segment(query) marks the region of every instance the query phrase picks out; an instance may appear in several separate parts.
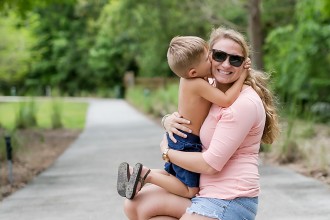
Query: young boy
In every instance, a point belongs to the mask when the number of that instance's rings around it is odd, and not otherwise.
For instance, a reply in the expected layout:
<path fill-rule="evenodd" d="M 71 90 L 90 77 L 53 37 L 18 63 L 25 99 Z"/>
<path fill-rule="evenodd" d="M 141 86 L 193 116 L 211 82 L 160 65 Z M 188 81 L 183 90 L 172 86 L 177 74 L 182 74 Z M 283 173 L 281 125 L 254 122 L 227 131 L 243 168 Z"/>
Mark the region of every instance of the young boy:
<path fill-rule="evenodd" d="M 211 76 L 211 63 L 209 59 L 209 48 L 207 42 L 198 37 L 192 36 L 179 36 L 173 38 L 170 43 L 167 54 L 167 58 L 170 69 L 178 76 L 180 77 L 178 111 L 184 118 L 189 119 L 191 123 L 188 126 L 192 132 L 188 133 L 181 131 L 187 135 L 187 138 L 182 138 L 176 135 L 177 142 L 175 143 L 167 136 L 169 148 L 177 150 L 195 152 L 201 152 L 202 146 L 199 137 L 199 132 L 202 124 L 209 112 L 210 107 L 212 103 L 216 104 L 222 107 L 229 107 L 238 97 L 248 72 L 246 69 L 232 87 L 224 93 L 220 90 L 209 84 L 207 78 Z M 171 163 L 167 157 L 167 152 L 163 152 L 163 158 L 166 162 L 165 167 L 166 172 L 163 170 L 150 170 L 139 163 L 133 168 L 132 175 L 130 175 L 129 166 L 125 161 L 119 166 L 117 188 L 119 194 L 129 199 L 133 199 L 137 191 L 141 189 L 145 182 L 151 183 L 157 185 L 174 194 L 184 197 L 190 198 L 194 197 L 199 190 L 199 174 L 184 169 Z"/>

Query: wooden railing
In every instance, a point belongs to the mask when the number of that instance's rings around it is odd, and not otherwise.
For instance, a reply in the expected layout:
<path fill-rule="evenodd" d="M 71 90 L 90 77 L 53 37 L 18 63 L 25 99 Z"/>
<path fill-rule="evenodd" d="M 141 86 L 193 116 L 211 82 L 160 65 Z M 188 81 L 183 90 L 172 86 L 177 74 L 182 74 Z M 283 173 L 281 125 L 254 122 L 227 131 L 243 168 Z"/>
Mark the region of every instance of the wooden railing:
<path fill-rule="evenodd" d="M 133 72 L 127 72 L 124 77 L 124 84 L 125 88 L 128 88 L 134 86 L 139 86 L 152 90 L 160 88 L 165 87 L 169 84 L 177 82 L 179 82 L 179 78 L 177 77 L 170 78 L 164 77 L 135 77 Z"/>

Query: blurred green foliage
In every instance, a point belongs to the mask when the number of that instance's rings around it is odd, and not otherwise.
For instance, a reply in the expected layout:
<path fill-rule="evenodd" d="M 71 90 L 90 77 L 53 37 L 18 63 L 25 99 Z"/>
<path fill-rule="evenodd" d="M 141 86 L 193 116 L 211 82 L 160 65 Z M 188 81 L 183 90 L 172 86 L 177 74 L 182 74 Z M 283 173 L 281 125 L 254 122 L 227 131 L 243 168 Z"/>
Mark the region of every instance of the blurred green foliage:
<path fill-rule="evenodd" d="M 20 102 L 19 105 L 19 110 L 18 108 L 15 124 L 15 128 L 19 129 L 23 129 L 32 128 L 36 127 L 37 123 L 36 112 L 36 105 L 34 100 L 33 99 L 28 102 Z"/>
<path fill-rule="evenodd" d="M 231 25 L 243 29 L 246 25 L 244 5 L 240 2 L 232 3 L 221 3 L 210 0 L 202 2 L 198 0 L 179 0 L 161 1 L 145 0 L 141 1 L 129 0 L 95 0 L 89 1 L 83 0 L 61 1 L 52 0 L 28 2 L 3 0 L 6 6 L 2 8 L 1 19 L 6 20 L 11 19 L 8 15 L 12 13 L 23 15 L 16 22 L 31 35 L 34 42 L 24 42 L 29 46 L 30 60 L 25 63 L 24 76 L 18 81 L 4 81 L 0 75 L 0 92 L 6 95 L 10 94 L 10 89 L 16 87 L 16 94 L 24 95 L 29 94 L 45 95 L 46 86 L 58 91 L 62 95 L 68 95 L 99 94 L 98 90 L 110 89 L 122 84 L 122 79 L 125 71 L 133 70 L 137 76 L 168 76 L 172 74 L 169 69 L 166 62 L 166 54 L 167 46 L 171 38 L 176 35 L 198 35 L 206 39 L 212 27 L 222 24 Z M 16 32 L 11 35 L 18 35 L 19 27 L 13 26 Z M 18 67 L 17 62 L 12 62 L 14 66 Z M 12 74 L 7 71 L 7 75 Z"/>
<path fill-rule="evenodd" d="M 161 88 L 155 90 L 144 87 L 138 86 L 131 87 L 126 93 L 125 99 L 141 111 L 154 116 L 155 117 L 161 117 L 166 114 L 172 112 L 177 111 L 178 101 L 178 83 L 173 83 Z"/>
<path fill-rule="evenodd" d="M 0 86 L 1 90 L 6 89 L 9 93 L 10 87 L 5 85 L 7 85 L 19 83 L 24 80 L 26 76 L 29 71 L 29 63 L 33 61 L 32 52 L 32 46 L 36 39 L 33 37 L 31 32 L 26 28 L 21 25 L 21 19 L 17 15 L 13 13 L 9 13 L 5 20 L 4 18 L 0 19 L 0 58 Z"/>
<path fill-rule="evenodd" d="M 0 103 L 0 123 L 1 127 L 8 131 L 13 130 L 20 128 L 47 128 L 45 129 L 56 128 L 81 129 L 85 127 L 86 114 L 88 105 L 88 103 L 78 102 L 71 102 L 62 100 L 58 98 L 59 99 L 37 100 L 33 99 L 26 101 L 18 102 L 14 102 Z"/>
<path fill-rule="evenodd" d="M 182 0 L 88 0 L 51 0 L 37 1 L 1 0 L 0 13 L 0 95 L 45 95 L 48 87 L 60 96 L 85 96 L 94 95 L 106 97 L 118 97 L 118 88 L 122 88 L 125 71 L 134 71 L 135 75 L 147 77 L 160 76 L 167 77 L 173 74 L 168 67 L 166 60 L 166 51 L 170 39 L 177 35 L 196 35 L 207 39 L 212 28 L 222 25 L 233 27 L 247 34 L 249 12 L 246 1 Z M 330 83 L 329 79 L 330 59 L 330 4 L 328 0 L 282 0 L 261 1 L 262 35 L 264 42 L 264 59 L 266 71 L 272 72 L 274 90 L 278 96 L 282 106 L 292 105 L 299 108 L 302 113 L 312 110 L 317 114 L 324 114 L 330 108 L 329 99 Z"/>
<path fill-rule="evenodd" d="M 330 80 L 329 76 L 330 70 L 330 16 L 329 12 L 324 10 L 324 5 L 329 1 L 323 0 L 310 1 L 308 0 L 302 0 L 295 3 L 294 20 L 286 25 L 281 26 L 273 30 L 267 35 L 265 46 L 266 54 L 265 59 L 267 69 L 274 70 L 273 78 L 274 88 L 278 95 L 282 103 L 291 105 L 294 109 L 299 110 L 298 114 L 308 112 L 314 109 L 323 110 L 317 107 L 322 103 L 328 103 L 323 111 L 314 111 L 323 115 L 330 115 L 327 113 L 330 109 L 330 98 L 329 94 L 330 88 Z"/>
<path fill-rule="evenodd" d="M 52 106 L 51 121 L 51 127 L 54 129 L 62 128 L 63 127 L 62 116 L 62 106 L 60 100 L 56 99 L 55 98 L 52 102 Z"/>

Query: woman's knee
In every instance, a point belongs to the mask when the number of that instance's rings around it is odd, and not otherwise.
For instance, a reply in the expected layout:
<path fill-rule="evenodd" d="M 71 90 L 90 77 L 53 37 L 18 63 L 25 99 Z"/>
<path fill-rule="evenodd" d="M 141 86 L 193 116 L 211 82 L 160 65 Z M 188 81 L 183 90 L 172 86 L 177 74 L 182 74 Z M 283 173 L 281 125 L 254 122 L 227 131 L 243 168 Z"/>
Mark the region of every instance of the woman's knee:
<path fill-rule="evenodd" d="M 129 219 L 136 219 L 134 220 L 138 219 L 137 216 L 137 212 L 136 208 L 137 208 L 133 201 L 131 200 L 126 199 L 124 203 L 124 212 L 128 218 Z"/>

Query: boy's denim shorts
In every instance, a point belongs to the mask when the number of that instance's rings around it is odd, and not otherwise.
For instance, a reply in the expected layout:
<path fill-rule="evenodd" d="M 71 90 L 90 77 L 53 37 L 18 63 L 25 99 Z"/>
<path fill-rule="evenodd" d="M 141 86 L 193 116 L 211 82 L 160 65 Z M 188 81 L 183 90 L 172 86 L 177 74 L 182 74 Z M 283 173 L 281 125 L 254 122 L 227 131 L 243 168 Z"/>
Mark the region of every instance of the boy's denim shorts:
<path fill-rule="evenodd" d="M 212 198 L 199 197 L 195 197 L 191 199 L 192 203 L 190 207 L 187 208 L 186 213 L 193 213 L 207 217 L 216 219 L 221 220 L 254 220 L 256 216 L 257 212 L 258 202 L 258 197 L 254 197 L 250 198 L 248 197 L 244 197 L 236 198 L 232 200 L 227 200 Z"/>
<path fill-rule="evenodd" d="M 167 137 L 169 148 L 176 150 L 188 152 L 201 152 L 202 150 L 202 144 L 201 144 L 199 136 L 181 131 L 182 132 L 186 134 L 187 134 L 187 138 L 183 138 L 179 136 L 174 134 L 175 139 L 176 138 L 177 142 L 175 143 L 170 139 L 168 134 L 167 133 Z M 175 176 L 182 182 L 189 187 L 197 187 L 199 186 L 199 182 L 200 174 L 186 170 L 170 162 L 165 164 L 165 170 L 172 175 Z"/>

